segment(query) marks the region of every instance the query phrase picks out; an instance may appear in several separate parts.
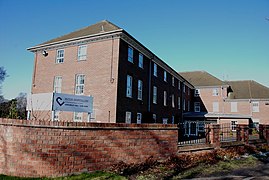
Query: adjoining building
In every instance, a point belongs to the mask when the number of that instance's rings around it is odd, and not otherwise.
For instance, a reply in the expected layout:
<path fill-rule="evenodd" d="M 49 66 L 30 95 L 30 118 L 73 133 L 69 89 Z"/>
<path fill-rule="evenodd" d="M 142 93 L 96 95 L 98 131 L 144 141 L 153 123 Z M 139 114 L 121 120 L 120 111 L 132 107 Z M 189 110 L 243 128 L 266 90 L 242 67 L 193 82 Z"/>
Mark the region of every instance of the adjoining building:
<path fill-rule="evenodd" d="M 180 72 L 179 74 L 189 81 L 189 82 L 195 86 L 194 97 L 194 112 L 190 112 L 184 113 L 184 119 L 188 121 L 202 121 L 222 123 L 230 123 L 235 126 L 238 123 L 243 124 L 243 123 L 247 124 L 251 123 L 258 124 L 260 123 L 265 124 L 269 124 L 269 88 L 266 87 L 254 81 L 222 81 L 219 79 L 204 71 L 194 71 L 192 72 Z"/>
<path fill-rule="evenodd" d="M 157 56 L 124 30 L 108 21 L 101 21 L 101 22 L 51 40 L 27 49 L 35 54 L 35 60 L 32 84 L 32 94 L 47 93 L 55 92 L 60 93 L 91 96 L 93 97 L 93 112 L 90 116 L 90 121 L 94 122 L 129 123 L 177 123 L 183 120 L 183 113 L 192 111 L 192 100 L 194 89 L 193 85 L 191 84 Z M 31 111 L 31 118 L 67 121 L 87 121 L 87 114 L 79 112 L 41 111 Z"/>

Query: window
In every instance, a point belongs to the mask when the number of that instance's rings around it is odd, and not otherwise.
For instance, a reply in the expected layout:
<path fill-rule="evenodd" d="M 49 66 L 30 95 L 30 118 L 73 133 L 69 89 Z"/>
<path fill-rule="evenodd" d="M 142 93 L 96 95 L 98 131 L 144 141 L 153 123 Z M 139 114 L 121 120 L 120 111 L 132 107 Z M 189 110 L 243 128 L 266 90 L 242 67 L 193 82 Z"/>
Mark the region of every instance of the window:
<path fill-rule="evenodd" d="M 186 102 L 184 98 L 183 100 L 183 109 L 185 112 L 186 108 Z"/>
<path fill-rule="evenodd" d="M 231 121 L 231 127 L 232 131 L 236 131 L 236 128 L 237 124 L 236 126 L 237 122 L 235 121 Z"/>
<path fill-rule="evenodd" d="M 180 107 L 181 105 L 181 101 L 180 103 L 181 100 L 179 96 L 178 99 L 178 109 L 182 108 Z"/>
<path fill-rule="evenodd" d="M 219 94 L 218 90 L 219 89 L 215 88 L 213 90 L 213 96 L 218 96 Z"/>
<path fill-rule="evenodd" d="M 78 46 L 78 61 L 85 60 L 86 60 L 87 52 L 87 45 L 80 45 L 82 46 Z"/>
<path fill-rule="evenodd" d="M 252 112 L 259 112 L 259 102 L 252 102 Z"/>
<path fill-rule="evenodd" d="M 153 114 L 152 117 L 154 121 L 155 124 L 157 122 L 157 118 L 156 114 Z"/>
<path fill-rule="evenodd" d="M 185 94 L 186 91 L 186 87 L 184 83 L 183 85 L 183 91 Z"/>
<path fill-rule="evenodd" d="M 137 113 L 137 124 L 141 124 L 142 116 L 142 114 L 141 113 Z"/>
<path fill-rule="evenodd" d="M 57 49 L 56 56 L 56 63 L 63 63 L 64 61 L 64 50 L 63 49 L 59 49 L 58 51 Z"/>
<path fill-rule="evenodd" d="M 153 73 L 155 77 L 156 76 L 157 78 L 157 64 L 154 63 Z"/>
<path fill-rule="evenodd" d="M 174 94 L 172 94 L 171 96 L 172 104 L 173 109 L 175 106 L 174 98 Z"/>
<path fill-rule="evenodd" d="M 172 77 L 172 86 L 175 86 L 175 80 L 173 76 Z"/>
<path fill-rule="evenodd" d="M 219 112 L 219 103 L 217 102 L 213 102 L 213 112 Z"/>
<path fill-rule="evenodd" d="M 163 119 L 163 124 L 167 124 L 168 122 L 168 118 L 163 118 L 162 121 Z"/>
<path fill-rule="evenodd" d="M 201 132 L 205 132 L 205 122 L 198 122 L 197 126 L 198 124 L 198 131 Z"/>
<path fill-rule="evenodd" d="M 76 95 L 80 95 L 84 94 L 84 87 L 85 79 L 85 75 L 79 74 L 77 75 L 76 76 L 76 80 L 75 84 L 76 82 L 75 86 L 76 84 L 75 89 L 75 93 Z"/>
<path fill-rule="evenodd" d="M 190 122 L 190 135 L 192 135 L 196 136 L 197 135 L 197 131 L 196 122 Z"/>
<path fill-rule="evenodd" d="M 126 96 L 132 98 L 132 76 L 128 75 L 127 76 L 127 83 L 126 92 Z"/>
<path fill-rule="evenodd" d="M 142 80 L 138 80 L 138 100 L 142 100 L 142 94 L 143 84 Z"/>
<path fill-rule="evenodd" d="M 54 121 L 58 121 L 59 119 L 59 117 L 60 111 L 52 111 L 53 113 L 53 119 Z"/>
<path fill-rule="evenodd" d="M 62 77 L 60 76 L 55 76 L 54 79 L 54 83 L 53 92 L 60 93 L 61 93 L 62 79 Z"/>
<path fill-rule="evenodd" d="M 178 82 L 178 88 L 180 91 L 181 88 L 181 84 L 179 80 Z"/>
<path fill-rule="evenodd" d="M 200 102 L 194 102 L 194 112 L 200 112 Z"/>
<path fill-rule="evenodd" d="M 129 62 L 133 63 L 133 48 L 129 46 L 128 49 L 128 60 Z"/>
<path fill-rule="evenodd" d="M 176 117 L 172 116 L 172 124 L 174 124 L 174 118 Z"/>
<path fill-rule="evenodd" d="M 139 53 L 139 64 L 138 64 L 140 68 L 143 68 L 143 54 Z"/>
<path fill-rule="evenodd" d="M 167 73 L 164 69 L 164 81 L 167 82 Z"/>
<path fill-rule="evenodd" d="M 237 102 L 231 102 L 231 112 L 238 112 L 237 107 Z"/>
<path fill-rule="evenodd" d="M 125 123 L 130 124 L 131 124 L 131 112 L 128 112 L 127 110 L 125 118 Z"/>
<path fill-rule="evenodd" d="M 81 122 L 83 118 L 83 113 L 81 112 L 74 112 L 74 121 L 79 122 Z"/>
<path fill-rule="evenodd" d="M 153 103 L 156 104 L 157 104 L 157 87 L 155 86 L 153 86 Z"/>
<path fill-rule="evenodd" d="M 189 112 L 190 110 L 190 101 L 188 99 L 188 103 L 187 106 Z"/>
<path fill-rule="evenodd" d="M 164 106 L 167 106 L 167 93 L 168 92 L 164 91 Z"/>
<path fill-rule="evenodd" d="M 200 95 L 200 89 L 195 89 L 194 97 L 195 95 L 195 97 L 199 97 Z"/>

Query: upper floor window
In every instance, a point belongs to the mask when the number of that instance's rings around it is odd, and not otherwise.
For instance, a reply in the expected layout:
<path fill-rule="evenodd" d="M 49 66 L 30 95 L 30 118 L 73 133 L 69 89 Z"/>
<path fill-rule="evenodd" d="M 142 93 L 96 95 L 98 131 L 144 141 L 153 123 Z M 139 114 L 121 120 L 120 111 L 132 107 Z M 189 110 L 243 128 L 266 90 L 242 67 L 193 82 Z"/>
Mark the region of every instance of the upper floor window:
<path fill-rule="evenodd" d="M 164 81 L 167 82 L 167 73 L 164 69 Z"/>
<path fill-rule="evenodd" d="M 131 98 L 132 96 L 132 76 L 128 75 L 127 76 L 127 81 L 126 92 L 126 96 Z"/>
<path fill-rule="evenodd" d="M 86 60 L 87 52 L 87 45 L 80 45 L 82 46 L 78 46 L 78 61 L 85 60 Z"/>
<path fill-rule="evenodd" d="M 184 98 L 183 100 L 183 104 L 182 102 L 183 106 L 183 110 L 185 111 L 186 109 L 186 102 Z"/>
<path fill-rule="evenodd" d="M 238 112 L 237 107 L 237 102 L 231 102 L 231 112 Z"/>
<path fill-rule="evenodd" d="M 199 97 L 200 95 L 200 89 L 195 89 L 194 97 L 195 95 L 195 97 Z"/>
<path fill-rule="evenodd" d="M 154 63 L 153 72 L 154 76 L 158 77 L 157 76 L 157 64 Z"/>
<path fill-rule="evenodd" d="M 218 96 L 219 95 L 218 88 L 214 88 L 213 91 L 213 96 Z"/>
<path fill-rule="evenodd" d="M 155 86 L 153 86 L 153 103 L 156 104 L 157 104 L 157 87 Z"/>
<path fill-rule="evenodd" d="M 143 68 L 143 54 L 139 53 L 139 64 L 138 64 L 140 68 Z"/>
<path fill-rule="evenodd" d="M 78 95 L 84 94 L 85 79 L 85 75 L 81 74 L 77 74 L 76 76 L 75 85 L 75 94 Z"/>
<path fill-rule="evenodd" d="M 252 102 L 252 112 L 259 112 L 259 102 Z"/>
<path fill-rule="evenodd" d="M 231 121 L 231 127 L 232 131 L 236 131 L 237 123 L 237 121 Z"/>
<path fill-rule="evenodd" d="M 143 84 L 142 80 L 138 80 L 138 100 L 142 100 L 142 96 Z"/>
<path fill-rule="evenodd" d="M 128 61 L 133 63 L 133 48 L 129 46 L 128 49 Z"/>
<path fill-rule="evenodd" d="M 172 104 L 173 109 L 175 107 L 175 103 L 174 94 L 172 94 L 171 96 Z"/>
<path fill-rule="evenodd" d="M 64 61 L 64 49 L 59 49 L 58 51 L 57 49 L 56 56 L 56 63 L 63 63 Z"/>
<path fill-rule="evenodd" d="M 194 112 L 200 112 L 200 102 L 194 102 Z"/>
<path fill-rule="evenodd" d="M 60 76 L 55 76 L 54 79 L 54 84 L 53 91 L 57 93 L 61 93 L 62 81 L 62 77 Z"/>
<path fill-rule="evenodd" d="M 181 88 L 181 84 L 179 80 L 178 82 L 178 88 L 180 91 Z"/>
<path fill-rule="evenodd" d="M 180 97 L 178 97 L 178 109 L 180 109 L 181 104 L 180 100 L 181 101 Z"/>
<path fill-rule="evenodd" d="M 185 94 L 186 90 L 186 86 L 187 85 L 183 84 L 183 91 Z"/>
<path fill-rule="evenodd" d="M 172 78 L 172 86 L 175 86 L 175 79 L 173 75 Z"/>
<path fill-rule="evenodd" d="M 167 106 L 167 93 L 168 92 L 164 91 L 164 106 Z"/>

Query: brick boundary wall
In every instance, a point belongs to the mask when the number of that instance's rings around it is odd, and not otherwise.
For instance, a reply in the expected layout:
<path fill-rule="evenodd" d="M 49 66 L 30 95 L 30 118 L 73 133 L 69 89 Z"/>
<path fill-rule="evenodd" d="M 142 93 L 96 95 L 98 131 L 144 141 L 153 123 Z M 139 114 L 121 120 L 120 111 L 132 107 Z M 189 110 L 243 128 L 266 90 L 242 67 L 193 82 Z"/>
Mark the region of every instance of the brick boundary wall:
<path fill-rule="evenodd" d="M 86 123 L 64 122 L 36 121 L 32 121 L 8 119 L 0 119 L 0 174 L 25 177 L 49 177 L 64 176 L 72 174 L 97 170 L 103 170 L 109 168 L 111 165 L 122 162 L 129 163 L 137 163 L 145 161 L 147 158 L 152 157 L 156 159 L 164 159 L 177 153 L 178 132 L 176 125 L 148 124 L 121 124 L 115 123 L 111 124 L 107 123 Z"/>

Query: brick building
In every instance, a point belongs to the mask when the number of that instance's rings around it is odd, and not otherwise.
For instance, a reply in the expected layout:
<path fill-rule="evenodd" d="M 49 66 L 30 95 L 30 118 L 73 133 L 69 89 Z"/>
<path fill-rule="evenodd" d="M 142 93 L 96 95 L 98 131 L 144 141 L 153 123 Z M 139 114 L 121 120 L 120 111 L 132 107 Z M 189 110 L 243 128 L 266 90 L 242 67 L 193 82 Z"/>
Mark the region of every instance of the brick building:
<path fill-rule="evenodd" d="M 32 94 L 55 92 L 70 94 L 93 96 L 93 106 L 94 112 L 91 114 L 90 121 L 96 122 L 143 123 L 177 123 L 182 120 L 183 113 L 192 111 L 192 99 L 194 87 L 179 74 L 133 37 L 124 30 L 108 21 L 101 21 L 101 22 L 46 42 L 28 49 L 35 54 L 35 59 L 32 88 Z M 39 112 L 32 112 L 32 118 L 38 116 L 39 119 L 46 119 L 70 121 L 87 121 L 87 114 L 79 112 L 59 112 L 41 111 Z"/>
<path fill-rule="evenodd" d="M 265 124 L 269 124 L 269 88 L 266 87 L 254 81 L 222 81 L 219 79 L 204 71 L 195 71 L 191 72 L 185 72 L 179 73 L 191 83 L 195 86 L 194 99 L 194 112 L 189 112 L 184 114 L 185 119 L 191 121 L 202 121 L 204 120 L 213 122 L 224 123 L 228 122 L 232 124 L 243 123 L 247 124 L 250 123 L 258 124 L 260 123 Z"/>

